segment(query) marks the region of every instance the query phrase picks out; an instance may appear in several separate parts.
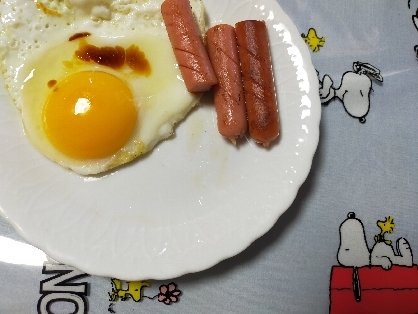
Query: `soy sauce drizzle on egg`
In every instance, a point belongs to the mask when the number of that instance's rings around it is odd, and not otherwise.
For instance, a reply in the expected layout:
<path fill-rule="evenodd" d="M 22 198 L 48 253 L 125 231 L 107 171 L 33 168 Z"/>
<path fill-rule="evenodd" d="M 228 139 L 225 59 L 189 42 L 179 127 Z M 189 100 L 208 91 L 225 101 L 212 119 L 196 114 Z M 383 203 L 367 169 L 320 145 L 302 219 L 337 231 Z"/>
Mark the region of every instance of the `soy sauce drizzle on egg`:
<path fill-rule="evenodd" d="M 151 67 L 149 62 L 146 57 L 144 52 L 140 50 L 138 46 L 133 44 L 126 49 L 120 46 L 105 46 L 99 47 L 88 43 L 85 38 L 86 37 L 92 35 L 89 33 L 78 33 L 70 37 L 70 40 L 80 39 L 79 43 L 79 47 L 74 54 L 77 59 L 88 62 L 92 61 L 98 64 L 115 69 L 121 69 L 125 64 L 136 74 L 143 75 L 147 77 L 151 74 Z"/>
<path fill-rule="evenodd" d="M 79 32 L 81 33 L 77 33 L 73 35 L 69 38 L 69 41 L 72 41 L 77 39 L 80 38 L 86 37 L 91 35 L 91 33 L 87 32 Z"/>
<path fill-rule="evenodd" d="M 50 88 L 54 87 L 57 83 L 57 80 L 49 80 L 47 84 L 49 88 Z"/>

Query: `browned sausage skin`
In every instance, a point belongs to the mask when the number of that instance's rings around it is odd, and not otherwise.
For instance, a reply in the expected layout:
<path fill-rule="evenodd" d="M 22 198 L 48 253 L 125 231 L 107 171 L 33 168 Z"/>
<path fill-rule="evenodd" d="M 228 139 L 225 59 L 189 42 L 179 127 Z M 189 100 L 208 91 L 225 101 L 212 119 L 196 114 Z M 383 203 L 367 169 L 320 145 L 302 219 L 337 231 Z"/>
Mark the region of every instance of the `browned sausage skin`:
<path fill-rule="evenodd" d="M 214 86 L 214 100 L 217 116 L 217 121 L 219 133 L 226 138 L 230 139 L 235 146 L 236 139 L 243 136 L 246 132 L 248 127 L 242 82 L 240 65 L 235 30 L 233 26 L 225 24 L 220 24 L 209 29 L 206 34 L 209 55 L 218 80 L 218 84 Z"/>
<path fill-rule="evenodd" d="M 203 92 L 209 90 L 217 81 L 216 76 L 214 72 L 201 36 L 190 6 L 189 0 L 165 0 L 161 6 L 161 10 L 163 18 L 172 47 L 186 86 L 189 92 Z"/>
<path fill-rule="evenodd" d="M 247 20 L 247 21 L 238 22 L 235 26 L 243 80 L 244 90 L 250 134 L 254 141 L 262 144 L 267 147 L 279 134 L 279 120 L 277 103 L 273 73 L 270 52 L 267 29 L 266 25 L 264 21 Z"/>

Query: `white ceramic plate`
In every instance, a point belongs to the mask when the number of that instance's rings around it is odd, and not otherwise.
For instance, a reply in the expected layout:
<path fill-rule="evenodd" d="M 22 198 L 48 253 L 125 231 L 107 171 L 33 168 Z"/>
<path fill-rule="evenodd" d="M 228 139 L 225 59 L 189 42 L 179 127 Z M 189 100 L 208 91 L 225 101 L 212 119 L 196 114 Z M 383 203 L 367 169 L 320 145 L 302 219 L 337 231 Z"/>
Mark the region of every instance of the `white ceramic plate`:
<path fill-rule="evenodd" d="M 319 136 L 320 106 L 317 75 L 311 63 L 309 52 L 295 26 L 274 0 L 239 0 L 217 1 L 204 0 L 210 24 L 221 23 L 233 24 L 243 19 L 263 19 L 267 22 L 271 43 L 281 119 L 281 136 L 279 142 L 266 149 L 254 144 L 250 139 L 242 141 L 236 148 L 218 134 L 214 109 L 209 97 L 178 126 L 174 137 L 162 143 L 149 155 L 102 177 L 82 177 L 66 170 L 46 159 L 32 147 L 24 136 L 19 114 L 8 98 L 3 88 L 0 92 L 0 212 L 28 242 L 43 250 L 54 259 L 74 266 L 90 274 L 116 277 L 122 279 L 169 279 L 186 273 L 204 270 L 224 259 L 239 253 L 255 240 L 269 230 L 279 217 L 291 204 L 309 172 Z"/>

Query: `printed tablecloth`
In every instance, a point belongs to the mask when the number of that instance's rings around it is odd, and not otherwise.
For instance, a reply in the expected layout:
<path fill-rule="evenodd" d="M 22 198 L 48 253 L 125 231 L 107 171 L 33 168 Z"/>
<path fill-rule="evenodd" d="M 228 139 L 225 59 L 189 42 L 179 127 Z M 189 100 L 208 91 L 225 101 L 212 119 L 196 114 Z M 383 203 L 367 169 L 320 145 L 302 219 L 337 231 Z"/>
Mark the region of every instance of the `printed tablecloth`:
<path fill-rule="evenodd" d="M 87 275 L 69 266 L 48 262 L 44 253 L 26 243 L 6 221 L 0 218 L 0 314 L 33 313 L 299 313 L 399 313 L 418 313 L 416 298 L 418 291 L 417 267 L 418 239 L 418 0 L 381 1 L 277 0 L 284 11 L 291 17 L 309 48 L 319 81 L 322 106 L 321 135 L 311 172 L 293 204 L 280 218 L 273 228 L 243 252 L 205 271 L 163 281 L 150 281 L 129 282 Z M 403 305 L 396 302 L 401 295 Z"/>

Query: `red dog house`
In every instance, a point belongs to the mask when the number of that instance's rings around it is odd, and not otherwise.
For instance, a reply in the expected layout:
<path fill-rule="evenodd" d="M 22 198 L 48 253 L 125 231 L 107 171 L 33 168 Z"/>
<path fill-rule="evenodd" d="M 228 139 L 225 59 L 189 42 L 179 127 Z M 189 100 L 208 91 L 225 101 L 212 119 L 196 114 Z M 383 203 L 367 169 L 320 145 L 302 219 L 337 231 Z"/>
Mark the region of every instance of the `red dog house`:
<path fill-rule="evenodd" d="M 337 266 L 333 266 L 331 271 L 330 286 L 330 314 L 418 314 L 418 264 L 411 267 L 393 265 L 390 270 L 386 270 L 379 266 L 362 267 L 358 268 Z"/>

